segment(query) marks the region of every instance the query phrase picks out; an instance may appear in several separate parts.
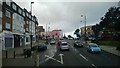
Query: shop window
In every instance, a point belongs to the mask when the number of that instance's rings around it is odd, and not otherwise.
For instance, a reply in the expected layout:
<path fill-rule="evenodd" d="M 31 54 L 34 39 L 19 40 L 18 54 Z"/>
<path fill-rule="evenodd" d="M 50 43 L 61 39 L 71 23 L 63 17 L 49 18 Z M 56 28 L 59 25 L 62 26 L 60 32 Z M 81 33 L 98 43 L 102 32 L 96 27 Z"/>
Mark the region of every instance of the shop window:
<path fill-rule="evenodd" d="M 12 48 L 12 40 L 14 39 L 10 38 L 5 38 L 5 48 Z"/>
<path fill-rule="evenodd" d="M 29 42 L 29 38 L 27 36 L 26 38 L 26 42 Z"/>
<path fill-rule="evenodd" d="M 35 41 L 35 37 L 33 37 L 32 41 Z"/>

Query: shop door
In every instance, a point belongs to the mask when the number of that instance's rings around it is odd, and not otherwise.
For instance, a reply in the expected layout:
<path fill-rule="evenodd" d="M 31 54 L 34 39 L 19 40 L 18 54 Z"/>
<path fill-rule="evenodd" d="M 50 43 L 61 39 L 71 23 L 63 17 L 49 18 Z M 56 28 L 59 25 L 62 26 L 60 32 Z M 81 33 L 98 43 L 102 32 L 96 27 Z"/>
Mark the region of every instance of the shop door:
<path fill-rule="evenodd" d="M 19 47 L 20 47 L 20 36 L 18 35 L 14 35 L 14 48 Z"/>

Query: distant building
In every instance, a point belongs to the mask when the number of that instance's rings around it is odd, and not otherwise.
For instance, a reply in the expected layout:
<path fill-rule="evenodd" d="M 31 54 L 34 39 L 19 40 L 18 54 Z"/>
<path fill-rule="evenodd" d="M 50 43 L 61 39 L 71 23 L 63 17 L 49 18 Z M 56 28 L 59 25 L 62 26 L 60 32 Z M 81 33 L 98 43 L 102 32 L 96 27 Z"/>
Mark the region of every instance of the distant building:
<path fill-rule="evenodd" d="M 37 40 L 42 39 L 43 39 L 45 30 L 43 27 L 44 26 L 39 26 L 35 29 L 37 30 L 36 34 L 36 38 Z"/>
<path fill-rule="evenodd" d="M 48 37 L 52 39 L 62 39 L 63 37 L 63 31 L 61 30 L 55 30 L 48 32 Z"/>
<path fill-rule="evenodd" d="M 92 31 L 92 26 L 86 26 L 86 35 L 87 37 L 94 34 L 93 29 Z M 85 36 L 85 27 L 81 27 L 80 29 L 81 31 L 81 36 Z"/>

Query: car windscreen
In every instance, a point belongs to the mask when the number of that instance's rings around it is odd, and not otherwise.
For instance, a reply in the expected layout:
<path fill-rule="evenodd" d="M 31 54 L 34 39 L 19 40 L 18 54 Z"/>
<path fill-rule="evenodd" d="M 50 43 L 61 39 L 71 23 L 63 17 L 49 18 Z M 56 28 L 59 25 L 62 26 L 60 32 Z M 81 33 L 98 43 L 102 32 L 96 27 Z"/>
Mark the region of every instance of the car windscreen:
<path fill-rule="evenodd" d="M 90 47 L 99 47 L 96 45 L 90 45 Z"/>
<path fill-rule="evenodd" d="M 44 43 L 42 43 L 38 45 L 42 46 L 46 46 L 45 45 Z"/>

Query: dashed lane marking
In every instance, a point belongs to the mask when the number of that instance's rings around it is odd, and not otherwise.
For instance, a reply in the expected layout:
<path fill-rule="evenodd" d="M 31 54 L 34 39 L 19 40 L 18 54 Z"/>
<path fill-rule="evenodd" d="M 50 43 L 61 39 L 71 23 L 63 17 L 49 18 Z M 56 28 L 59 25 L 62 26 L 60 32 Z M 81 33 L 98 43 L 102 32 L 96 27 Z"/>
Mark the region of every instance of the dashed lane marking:
<path fill-rule="evenodd" d="M 93 67 L 97 68 L 93 63 L 92 66 L 95 66 Z"/>
<path fill-rule="evenodd" d="M 81 57 L 87 61 L 89 60 L 81 54 L 79 54 Z"/>

